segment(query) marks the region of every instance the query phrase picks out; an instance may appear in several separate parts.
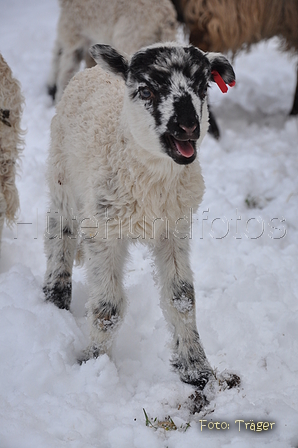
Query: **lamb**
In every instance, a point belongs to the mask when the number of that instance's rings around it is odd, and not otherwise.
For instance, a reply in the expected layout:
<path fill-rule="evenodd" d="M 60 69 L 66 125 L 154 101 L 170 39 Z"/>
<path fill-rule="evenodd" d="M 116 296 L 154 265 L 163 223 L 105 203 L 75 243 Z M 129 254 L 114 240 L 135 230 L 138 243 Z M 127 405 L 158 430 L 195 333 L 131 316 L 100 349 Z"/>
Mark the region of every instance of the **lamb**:
<path fill-rule="evenodd" d="M 10 68 L 0 52 L 0 181 L 0 242 L 5 219 L 9 226 L 15 222 L 17 211 L 19 207 L 19 200 L 18 191 L 15 182 L 16 172 L 20 155 L 23 147 L 23 132 L 20 126 L 21 119 L 24 102 L 19 82 L 13 76 Z"/>
<path fill-rule="evenodd" d="M 93 66 L 94 62 L 88 51 L 91 44 L 104 43 L 114 46 L 118 51 L 132 54 L 142 47 L 156 42 L 175 41 L 178 24 L 175 10 L 170 0 L 122 0 L 71 0 L 59 0 L 61 10 L 58 24 L 57 37 L 54 47 L 52 69 L 48 82 L 48 93 L 58 102 L 62 95 L 64 89 L 71 78 L 79 69 L 81 62 L 84 58 L 87 67 Z"/>
<path fill-rule="evenodd" d="M 224 53 L 230 51 L 235 55 L 240 49 L 247 49 L 254 43 L 277 36 L 281 38 L 281 48 L 294 53 L 298 51 L 298 0 L 180 0 L 172 0 L 176 8 L 179 20 L 186 24 L 190 32 L 190 43 L 206 51 L 219 51 Z M 297 70 L 297 80 L 293 103 L 290 115 L 298 115 L 298 68 Z"/>
<path fill-rule="evenodd" d="M 122 285 L 123 269 L 129 242 L 140 242 L 148 244 L 152 251 L 159 272 L 161 287 L 161 307 L 174 335 L 172 364 L 184 382 L 191 383 L 202 390 L 214 373 L 206 357 L 196 326 L 194 285 L 189 258 L 189 234 L 191 223 L 190 214 L 197 210 L 204 194 L 204 183 L 197 155 L 201 142 L 208 129 L 207 87 L 217 74 L 226 84 L 233 84 L 235 77 L 234 71 L 226 58 L 219 53 L 205 53 L 195 47 L 166 43 L 148 46 L 136 52 L 129 61 L 109 45 L 98 44 L 93 46 L 90 51 L 98 66 L 80 72 L 70 81 L 59 104 L 51 125 L 51 145 L 49 154 L 47 175 L 51 200 L 45 243 L 47 263 L 44 285 L 45 299 L 63 309 L 69 309 L 71 301 L 71 281 L 73 262 L 81 244 L 83 251 L 90 297 L 87 306 L 90 329 L 90 343 L 80 361 L 85 361 L 105 353 L 110 354 L 115 332 L 123 318 L 126 306 L 125 292 Z"/>

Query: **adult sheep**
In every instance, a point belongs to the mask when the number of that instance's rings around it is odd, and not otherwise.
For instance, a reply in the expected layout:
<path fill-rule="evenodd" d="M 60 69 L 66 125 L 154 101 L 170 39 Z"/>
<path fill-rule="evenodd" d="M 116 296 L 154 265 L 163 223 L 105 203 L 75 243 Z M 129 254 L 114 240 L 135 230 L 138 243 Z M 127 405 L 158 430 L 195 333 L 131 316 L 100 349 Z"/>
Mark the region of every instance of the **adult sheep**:
<path fill-rule="evenodd" d="M 281 49 L 298 53 L 298 0 L 176 0 L 172 0 L 177 10 L 179 19 L 186 24 L 190 32 L 190 42 L 205 51 L 219 51 L 224 53 L 230 51 L 236 54 L 239 50 L 246 49 L 259 41 L 277 36 L 281 39 Z M 298 69 L 297 71 L 297 80 L 293 103 L 290 115 L 298 115 Z"/>
<path fill-rule="evenodd" d="M 129 62 L 109 45 L 94 45 L 90 52 L 99 65 L 76 75 L 68 85 L 58 107 L 51 128 L 51 144 L 48 162 L 48 181 L 50 189 L 51 205 L 45 246 L 47 261 L 44 289 L 46 300 L 69 310 L 71 299 L 71 276 L 79 235 L 82 241 L 90 297 L 87 305 L 91 340 L 82 360 L 110 352 L 114 334 L 124 314 L 126 300 L 122 284 L 123 268 L 129 241 L 139 241 L 150 244 L 160 275 L 163 312 L 174 332 L 172 363 L 182 380 L 203 389 L 213 372 L 204 352 L 196 326 L 193 278 L 189 260 L 190 213 L 197 210 L 204 192 L 204 184 L 197 155 L 198 148 L 208 129 L 207 88 L 216 70 L 226 84 L 233 83 L 235 75 L 228 59 L 217 53 L 205 53 L 194 47 L 168 43 L 149 46 L 135 53 Z"/>
<path fill-rule="evenodd" d="M 16 171 L 19 158 L 23 145 L 22 131 L 20 125 L 24 101 L 19 82 L 13 77 L 11 69 L 0 53 L 0 242 L 5 218 L 8 225 L 12 225 L 16 218 L 16 214 L 19 207 L 19 197 L 17 188 L 15 183 Z"/>
<path fill-rule="evenodd" d="M 52 70 L 48 82 L 48 92 L 56 101 L 60 100 L 64 89 L 71 78 L 79 69 L 81 61 L 85 59 L 87 67 L 93 66 L 94 62 L 88 51 L 91 45 L 97 43 L 110 44 L 122 53 L 132 54 L 142 47 L 158 42 L 175 41 L 178 24 L 176 17 L 176 12 L 170 0 L 71 0 L 59 0 L 60 6 L 60 15 L 57 30 L 57 36 L 53 52 Z"/>

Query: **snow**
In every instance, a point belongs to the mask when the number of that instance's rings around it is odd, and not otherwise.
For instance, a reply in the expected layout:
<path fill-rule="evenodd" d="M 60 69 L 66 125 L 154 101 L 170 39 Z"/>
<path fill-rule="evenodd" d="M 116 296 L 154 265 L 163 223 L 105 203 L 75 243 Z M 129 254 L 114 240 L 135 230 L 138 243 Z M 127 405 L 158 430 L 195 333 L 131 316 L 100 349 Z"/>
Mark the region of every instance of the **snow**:
<path fill-rule="evenodd" d="M 182 383 L 170 367 L 169 333 L 159 306 L 159 294 L 154 279 L 152 261 L 146 248 L 138 245 L 132 248 L 126 276 L 126 288 L 130 304 L 114 348 L 112 361 L 106 355 L 81 365 L 75 361 L 88 342 L 88 331 L 85 314 L 87 291 L 83 268 L 75 268 L 71 313 L 43 301 L 42 284 L 45 267 L 43 244 L 48 201 L 45 180 L 45 164 L 49 142 L 49 129 L 54 108 L 46 92 L 46 82 L 49 71 L 58 13 L 58 1 L 10 0 L 1 4 L 0 27 L 0 50 L 21 83 L 26 102 L 22 124 L 27 131 L 21 171 L 17 183 L 20 196 L 21 210 L 17 226 L 3 231 L 0 265 L 0 396 L 0 448 L 93 448 L 238 447 L 298 447 L 298 393 L 298 268 L 298 222 L 297 218 L 298 118 L 286 116 L 291 107 L 295 85 L 295 59 L 279 52 L 276 39 L 255 46 L 249 54 L 239 54 L 234 63 L 238 84 L 224 96 L 215 85 L 210 98 L 222 132 L 219 142 L 207 136 L 201 148 L 200 157 L 206 184 L 206 193 L 199 212 L 193 216 L 192 241 L 192 265 L 195 276 L 198 328 L 211 364 L 220 372 L 226 369 L 241 376 L 240 388 L 219 391 L 204 413 L 190 415 L 186 402 L 195 389 Z M 175 431 L 146 427 L 143 407 L 150 417 L 164 420 L 169 415 L 179 429 Z M 276 423 L 269 429 L 257 432 L 234 420 Z M 229 429 L 207 429 L 211 421 L 229 424 Z M 188 423 L 190 427 L 184 433 L 180 428 Z"/>

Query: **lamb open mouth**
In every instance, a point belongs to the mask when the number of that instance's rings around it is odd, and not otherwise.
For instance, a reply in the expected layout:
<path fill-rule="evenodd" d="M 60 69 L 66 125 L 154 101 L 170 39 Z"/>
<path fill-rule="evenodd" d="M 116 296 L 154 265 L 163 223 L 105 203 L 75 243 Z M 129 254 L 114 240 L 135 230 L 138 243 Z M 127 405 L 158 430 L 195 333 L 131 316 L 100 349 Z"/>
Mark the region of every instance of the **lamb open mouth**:
<path fill-rule="evenodd" d="M 172 135 L 168 134 L 164 137 L 166 137 L 166 152 L 176 163 L 181 164 L 190 164 L 195 160 L 196 156 L 196 140 L 186 140 L 178 139 Z"/>

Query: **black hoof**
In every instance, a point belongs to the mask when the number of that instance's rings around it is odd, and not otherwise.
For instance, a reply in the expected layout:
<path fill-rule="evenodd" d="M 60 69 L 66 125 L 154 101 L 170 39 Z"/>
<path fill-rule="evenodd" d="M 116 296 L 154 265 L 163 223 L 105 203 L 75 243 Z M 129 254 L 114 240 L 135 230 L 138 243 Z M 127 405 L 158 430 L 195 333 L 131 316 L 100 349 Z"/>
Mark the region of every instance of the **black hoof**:
<path fill-rule="evenodd" d="M 50 86 L 48 85 L 47 87 L 48 95 L 52 97 L 52 98 L 54 102 L 56 94 L 57 90 L 57 86 L 56 85 Z"/>
<path fill-rule="evenodd" d="M 189 376 L 185 376 L 181 377 L 181 380 L 186 383 L 190 384 L 196 387 L 196 389 L 200 390 L 201 391 L 204 389 L 207 384 L 209 380 L 213 375 L 214 374 L 210 371 L 204 371 L 197 374 L 199 375 L 195 377 Z"/>
<path fill-rule="evenodd" d="M 219 378 L 219 382 L 220 384 L 225 386 L 225 389 L 229 389 L 234 388 L 240 386 L 241 382 L 241 380 L 239 376 L 235 374 L 226 372 L 223 372 L 220 376 Z"/>
<path fill-rule="evenodd" d="M 189 396 L 188 401 L 188 407 L 189 411 L 193 414 L 201 412 L 204 408 L 210 404 L 205 395 L 200 391 L 196 391 L 191 395 Z"/>
<path fill-rule="evenodd" d="M 298 104 L 297 107 L 293 107 L 289 114 L 290 116 L 294 116 L 298 115 Z"/>
<path fill-rule="evenodd" d="M 95 359 L 99 357 L 103 353 L 99 348 L 95 346 L 90 346 L 92 347 L 89 347 L 85 350 L 84 351 L 81 356 L 77 358 L 77 362 L 81 365 L 91 359 Z"/>

